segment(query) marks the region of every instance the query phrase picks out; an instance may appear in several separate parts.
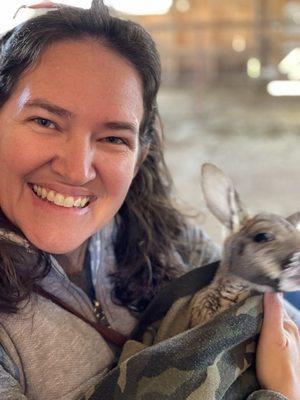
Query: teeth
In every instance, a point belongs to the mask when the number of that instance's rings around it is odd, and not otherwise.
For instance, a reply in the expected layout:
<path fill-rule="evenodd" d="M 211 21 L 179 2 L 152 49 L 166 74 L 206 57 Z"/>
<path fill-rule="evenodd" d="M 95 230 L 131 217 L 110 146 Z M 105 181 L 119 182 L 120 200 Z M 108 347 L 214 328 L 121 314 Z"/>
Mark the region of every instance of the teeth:
<path fill-rule="evenodd" d="M 88 200 L 89 199 L 86 198 L 82 199 L 80 203 L 80 207 L 84 207 L 88 201 Z"/>
<path fill-rule="evenodd" d="M 63 202 L 64 207 L 73 207 L 74 205 L 74 198 L 72 197 L 67 197 L 66 199 L 65 197 L 64 204 Z"/>
<path fill-rule="evenodd" d="M 79 197 L 78 199 L 74 201 L 74 207 L 80 207 L 81 205 L 81 200 Z"/>
<path fill-rule="evenodd" d="M 34 186 L 33 184 L 33 190 L 37 195 L 43 199 L 45 199 L 59 206 L 70 208 L 75 207 L 79 208 L 83 208 L 89 201 L 89 197 L 82 197 L 75 199 L 71 196 L 65 196 L 52 190 L 49 190 L 45 188 L 39 186 L 35 184 Z"/>
<path fill-rule="evenodd" d="M 41 198 L 42 197 L 44 200 L 47 196 L 47 190 L 44 188 L 42 188 Z"/>
<path fill-rule="evenodd" d="M 57 193 L 54 198 L 53 200 L 54 204 L 59 205 L 59 206 L 64 205 L 64 199 L 63 195 Z M 48 200 L 48 195 L 47 198 Z"/>
<path fill-rule="evenodd" d="M 55 197 L 55 195 L 54 191 L 50 190 L 47 195 L 47 200 L 51 202 L 53 202 Z M 39 195 L 38 191 L 37 194 Z"/>

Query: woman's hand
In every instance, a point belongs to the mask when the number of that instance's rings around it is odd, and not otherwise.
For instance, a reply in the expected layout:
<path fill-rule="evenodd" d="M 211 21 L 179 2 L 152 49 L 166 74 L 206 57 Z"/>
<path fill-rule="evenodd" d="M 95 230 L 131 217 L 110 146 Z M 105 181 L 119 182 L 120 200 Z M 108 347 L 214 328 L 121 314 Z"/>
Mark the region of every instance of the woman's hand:
<path fill-rule="evenodd" d="M 284 309 L 282 295 L 274 293 L 266 293 L 264 296 L 264 317 L 262 329 L 259 340 L 256 359 L 256 368 L 257 376 L 262 388 L 275 391 L 285 396 L 290 400 L 300 400 L 300 336 L 299 331 L 295 323 L 289 317 Z"/>

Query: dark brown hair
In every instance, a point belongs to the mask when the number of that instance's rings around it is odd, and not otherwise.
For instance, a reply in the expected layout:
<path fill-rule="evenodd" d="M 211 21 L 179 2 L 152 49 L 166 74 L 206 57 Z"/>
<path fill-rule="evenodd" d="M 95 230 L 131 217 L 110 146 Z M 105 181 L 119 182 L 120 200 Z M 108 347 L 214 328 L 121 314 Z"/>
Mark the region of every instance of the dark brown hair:
<path fill-rule="evenodd" d="M 22 245 L 25 241 L 22 234 L 17 227 L 13 226 L 7 218 L 0 211 L 0 225 L 1 229 L 0 238 L 0 312 L 13 313 L 17 311 L 19 305 L 23 300 L 27 300 L 31 292 L 35 290 L 37 284 L 41 279 L 47 275 L 51 267 L 50 258 L 48 254 L 42 252 L 26 241 L 26 246 Z"/>
<path fill-rule="evenodd" d="M 159 56 L 151 36 L 138 24 L 110 15 L 109 10 L 100 0 L 95 0 L 89 10 L 64 6 L 31 19 L 15 28 L 2 37 L 0 44 L 0 107 L 6 102 L 11 95 L 18 80 L 29 68 L 33 67 L 47 47 L 53 43 L 64 40 L 79 40 L 87 38 L 98 40 L 105 46 L 118 53 L 129 61 L 139 73 L 143 83 L 144 115 L 140 130 L 140 145 L 149 147 L 149 153 L 132 183 L 124 203 L 118 213 L 117 224 L 118 231 L 114 245 L 118 271 L 112 276 L 115 300 L 132 309 L 142 310 L 155 292 L 162 284 L 178 274 L 179 266 L 174 250 L 184 253 L 187 249 L 182 240 L 182 234 L 185 229 L 184 218 L 173 207 L 170 199 L 171 179 L 165 164 L 162 151 L 162 132 L 158 114 L 156 99 L 161 73 Z M 20 292 L 29 294 L 35 282 L 45 275 L 49 269 L 49 263 L 43 263 L 34 274 L 32 268 L 28 268 L 27 278 L 21 279 L 21 263 L 15 262 L 15 271 L 13 275 Z M 12 266 L 6 267 L 4 254 L 0 251 L 2 258 L 2 271 L 0 275 L 0 288 L 3 294 L 1 301 L 9 303 L 16 290 L 5 283 L 9 273 L 11 277 Z M 9 310 L 0 304 L 0 310 Z M 9 311 L 17 310 L 12 307 Z"/>

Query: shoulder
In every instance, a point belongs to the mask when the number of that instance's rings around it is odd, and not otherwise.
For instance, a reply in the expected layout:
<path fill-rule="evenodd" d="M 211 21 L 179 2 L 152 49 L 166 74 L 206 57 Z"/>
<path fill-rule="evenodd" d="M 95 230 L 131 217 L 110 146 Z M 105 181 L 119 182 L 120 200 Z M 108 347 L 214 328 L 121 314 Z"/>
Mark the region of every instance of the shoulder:
<path fill-rule="evenodd" d="M 220 259 L 221 251 L 220 246 L 215 243 L 202 229 L 201 227 L 197 226 L 189 225 L 185 233 L 185 239 L 189 244 L 190 250 L 186 262 L 190 268 L 197 267 L 211 263 Z"/>

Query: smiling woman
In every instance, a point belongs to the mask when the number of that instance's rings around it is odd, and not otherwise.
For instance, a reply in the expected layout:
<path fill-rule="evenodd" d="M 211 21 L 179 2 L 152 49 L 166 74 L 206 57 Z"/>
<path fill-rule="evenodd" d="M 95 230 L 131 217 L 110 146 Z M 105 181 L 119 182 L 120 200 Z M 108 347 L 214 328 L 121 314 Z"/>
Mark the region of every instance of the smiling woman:
<path fill-rule="evenodd" d="M 66 253 L 78 248 L 88 238 L 107 224 L 123 203 L 135 173 L 141 161 L 146 156 L 146 148 L 140 149 L 138 139 L 138 131 L 143 118 L 143 105 L 142 82 L 136 70 L 121 57 L 91 39 L 54 43 L 44 52 L 37 64 L 21 77 L 12 95 L 2 108 L 0 116 L 0 146 L 1 150 L 0 163 L 0 185 L 9 189 L 0 194 L 0 201 L 3 212 L 14 224 L 20 228 L 30 242 L 40 249 L 55 254 Z M 35 196 L 34 185 L 41 188 L 41 196 Z M 15 154 L 16 147 L 22 148 L 22 153 Z M 74 86 L 74 78 L 80 75 L 80 79 Z M 52 60 L 60 60 L 59 73 L 57 63 Z M 74 66 L 74 59 L 78 60 Z"/>
<path fill-rule="evenodd" d="M 192 248 L 196 250 L 199 263 L 210 261 L 217 252 L 215 246 L 200 231 L 189 231 L 183 217 L 173 206 L 170 199 L 171 181 L 164 163 L 156 97 L 160 81 L 160 61 L 153 41 L 144 29 L 132 22 L 112 17 L 101 1 L 94 1 L 90 10 L 61 6 L 26 22 L 5 34 L 0 41 L 0 203 L 0 323 L 0 398 L 74 399 L 97 382 L 114 360 L 114 352 L 106 341 L 120 344 L 136 325 L 134 314 L 142 311 L 158 289 L 171 279 L 181 274 L 188 268 Z M 95 323 L 100 315 L 111 328 Z M 99 305 L 94 313 L 93 301 Z"/>

